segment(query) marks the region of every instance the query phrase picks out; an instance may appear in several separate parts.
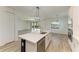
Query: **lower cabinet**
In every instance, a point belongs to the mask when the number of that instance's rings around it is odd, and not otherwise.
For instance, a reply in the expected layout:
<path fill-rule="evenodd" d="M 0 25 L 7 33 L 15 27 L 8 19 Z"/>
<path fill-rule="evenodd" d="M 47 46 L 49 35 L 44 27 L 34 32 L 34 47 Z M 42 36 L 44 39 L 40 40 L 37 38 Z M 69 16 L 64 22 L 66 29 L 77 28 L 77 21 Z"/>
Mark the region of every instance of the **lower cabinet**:
<path fill-rule="evenodd" d="M 51 34 L 50 33 L 44 37 L 37 42 L 38 43 L 33 43 L 23 39 L 21 39 L 21 52 L 45 52 L 47 47 L 48 47 L 51 40 Z"/>
<path fill-rule="evenodd" d="M 46 50 L 49 45 L 51 40 L 51 33 L 49 33 L 49 34 L 45 36 L 45 48 Z"/>
<path fill-rule="evenodd" d="M 27 41 L 23 39 L 21 39 L 21 52 L 45 52 L 45 37 L 43 38 L 35 44 Z"/>
<path fill-rule="evenodd" d="M 37 52 L 45 52 L 45 37 L 43 38 L 39 41 L 38 40 L 37 47 Z"/>

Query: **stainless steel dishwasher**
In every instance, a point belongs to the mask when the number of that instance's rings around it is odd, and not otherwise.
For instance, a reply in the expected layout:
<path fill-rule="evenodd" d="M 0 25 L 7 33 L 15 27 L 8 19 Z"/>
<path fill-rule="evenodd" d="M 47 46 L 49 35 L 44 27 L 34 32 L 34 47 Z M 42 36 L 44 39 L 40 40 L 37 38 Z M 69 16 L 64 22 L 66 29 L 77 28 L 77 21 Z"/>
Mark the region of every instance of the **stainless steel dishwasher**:
<path fill-rule="evenodd" d="M 37 43 L 37 52 L 45 52 L 45 37 L 44 37 L 39 41 Z"/>

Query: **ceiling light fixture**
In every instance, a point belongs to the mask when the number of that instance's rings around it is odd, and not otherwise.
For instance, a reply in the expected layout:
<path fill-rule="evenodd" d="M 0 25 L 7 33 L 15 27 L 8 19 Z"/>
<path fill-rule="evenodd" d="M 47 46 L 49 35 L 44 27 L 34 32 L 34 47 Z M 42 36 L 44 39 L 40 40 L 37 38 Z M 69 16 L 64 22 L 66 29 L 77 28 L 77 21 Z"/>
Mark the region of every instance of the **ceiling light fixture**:
<path fill-rule="evenodd" d="M 40 8 L 38 7 L 36 7 L 36 13 L 35 20 L 38 21 L 40 20 L 39 11 Z"/>

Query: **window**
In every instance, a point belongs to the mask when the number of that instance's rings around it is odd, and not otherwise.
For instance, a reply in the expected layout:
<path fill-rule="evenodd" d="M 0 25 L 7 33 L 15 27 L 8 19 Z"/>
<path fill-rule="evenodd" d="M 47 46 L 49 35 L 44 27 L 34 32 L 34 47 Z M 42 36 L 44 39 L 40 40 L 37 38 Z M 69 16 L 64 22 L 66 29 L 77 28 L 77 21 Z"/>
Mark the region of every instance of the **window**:
<path fill-rule="evenodd" d="M 39 28 L 38 22 L 32 22 L 32 28 L 37 28 L 35 29 Z"/>
<path fill-rule="evenodd" d="M 57 20 L 56 22 L 56 20 L 52 22 L 51 25 L 51 29 L 59 29 L 59 21 Z"/>

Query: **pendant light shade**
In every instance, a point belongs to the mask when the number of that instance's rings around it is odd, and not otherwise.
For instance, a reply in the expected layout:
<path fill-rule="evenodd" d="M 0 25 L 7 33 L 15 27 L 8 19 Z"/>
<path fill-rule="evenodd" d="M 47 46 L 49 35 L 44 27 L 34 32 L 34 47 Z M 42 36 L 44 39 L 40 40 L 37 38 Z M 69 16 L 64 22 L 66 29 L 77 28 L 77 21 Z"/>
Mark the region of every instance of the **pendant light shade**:
<path fill-rule="evenodd" d="M 40 20 L 39 11 L 40 8 L 38 7 L 36 7 L 36 13 L 35 20 L 38 21 Z"/>

